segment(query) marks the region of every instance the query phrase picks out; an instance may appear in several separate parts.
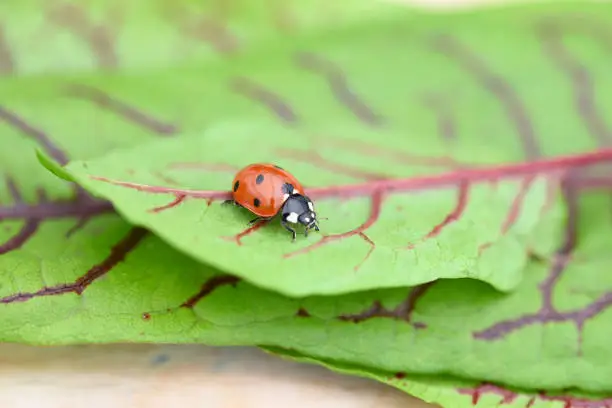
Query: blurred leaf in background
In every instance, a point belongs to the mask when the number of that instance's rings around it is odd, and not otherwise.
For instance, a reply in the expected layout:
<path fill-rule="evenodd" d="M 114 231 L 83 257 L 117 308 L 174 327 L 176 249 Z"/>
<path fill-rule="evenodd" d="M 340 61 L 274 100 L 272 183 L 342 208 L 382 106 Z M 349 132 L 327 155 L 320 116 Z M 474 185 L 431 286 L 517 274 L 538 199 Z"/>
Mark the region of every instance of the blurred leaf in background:
<path fill-rule="evenodd" d="M 2 340 L 38 344 L 129 342 L 198 342 L 215 345 L 264 345 L 285 356 L 376 379 L 443 406 L 604 406 L 610 389 L 609 290 L 610 185 L 607 148 L 612 134 L 604 114 L 611 84 L 608 71 L 611 6 L 581 2 L 445 14 L 432 14 L 373 1 L 347 1 L 330 4 L 320 1 L 133 1 L 128 4 L 112 1 L 69 2 L 20 0 L 0 4 L 0 156 L 4 183 L 0 188 L 0 289 Z M 283 230 L 272 224 L 242 236 L 249 215 L 213 200 L 200 200 L 173 192 L 187 189 L 227 191 L 235 170 L 253 161 L 275 161 L 299 177 L 315 196 L 323 230 L 293 244 Z M 36 148 L 48 167 L 58 166 L 78 184 L 56 178 L 35 159 Z M 142 192 L 99 179 L 145 184 Z M 408 188 L 373 189 L 390 178 Z M 152 194 L 152 189 L 175 188 L 168 194 Z M 175 199 L 177 205 L 160 211 Z"/>

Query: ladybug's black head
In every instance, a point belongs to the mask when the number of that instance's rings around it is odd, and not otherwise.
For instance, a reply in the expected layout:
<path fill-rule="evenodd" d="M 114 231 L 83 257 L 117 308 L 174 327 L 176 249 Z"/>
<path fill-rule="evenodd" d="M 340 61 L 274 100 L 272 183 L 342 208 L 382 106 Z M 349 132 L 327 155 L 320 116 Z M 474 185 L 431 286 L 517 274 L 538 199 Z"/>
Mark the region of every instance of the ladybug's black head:
<path fill-rule="evenodd" d="M 300 223 L 306 227 L 305 235 L 309 229 L 319 230 L 316 213 L 314 210 L 314 206 L 312 202 L 308 197 L 298 194 L 292 194 L 287 199 L 283 205 L 282 212 L 282 219 L 287 222 L 290 222 L 295 224 Z"/>

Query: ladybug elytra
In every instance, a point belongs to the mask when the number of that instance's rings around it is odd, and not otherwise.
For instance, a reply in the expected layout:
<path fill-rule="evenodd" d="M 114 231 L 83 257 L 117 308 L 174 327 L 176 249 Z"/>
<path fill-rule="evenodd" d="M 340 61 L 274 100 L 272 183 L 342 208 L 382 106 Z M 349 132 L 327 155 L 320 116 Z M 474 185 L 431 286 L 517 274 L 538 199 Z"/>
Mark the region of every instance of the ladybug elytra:
<path fill-rule="evenodd" d="M 225 202 L 246 208 L 258 217 L 249 222 L 251 225 L 259 221 L 268 220 L 279 214 L 281 215 L 280 223 L 287 230 L 292 233 L 292 241 L 296 239 L 296 232 L 289 224 L 302 224 L 305 228 L 305 237 L 310 229 L 319 230 L 312 200 L 303 194 L 304 190 L 300 182 L 292 175 L 282 168 L 272 164 L 260 163 L 249 165 L 240 170 L 234 178 L 232 185 L 232 199 Z"/>

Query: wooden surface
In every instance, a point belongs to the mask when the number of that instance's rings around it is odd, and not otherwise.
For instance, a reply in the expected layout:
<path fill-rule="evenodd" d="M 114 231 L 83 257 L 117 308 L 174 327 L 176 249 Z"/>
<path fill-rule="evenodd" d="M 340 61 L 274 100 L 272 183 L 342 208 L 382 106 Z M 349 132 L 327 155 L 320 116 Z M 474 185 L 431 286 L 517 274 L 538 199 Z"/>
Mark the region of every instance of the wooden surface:
<path fill-rule="evenodd" d="M 42 348 L 5 344 L 0 346 L 0 408 L 38 407 L 53 408 L 128 408 L 195 407 L 218 408 L 274 408 L 278 407 L 355 408 L 426 408 L 430 406 L 388 386 L 363 379 L 336 374 L 320 367 L 289 362 L 266 354 L 255 348 L 164 345 L 118 345 Z"/>

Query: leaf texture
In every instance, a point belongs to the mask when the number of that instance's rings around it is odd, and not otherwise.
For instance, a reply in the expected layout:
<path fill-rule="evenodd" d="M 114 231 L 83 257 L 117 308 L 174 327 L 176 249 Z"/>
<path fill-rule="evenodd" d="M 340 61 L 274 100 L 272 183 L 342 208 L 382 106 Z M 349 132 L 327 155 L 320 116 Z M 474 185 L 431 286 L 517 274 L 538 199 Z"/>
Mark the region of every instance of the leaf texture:
<path fill-rule="evenodd" d="M 117 209 L 131 222 L 149 228 L 185 253 L 260 286 L 292 296 L 346 293 L 377 288 L 411 286 L 443 278 L 476 278 L 486 281 L 503 290 L 513 289 L 520 282 L 522 270 L 527 262 L 534 229 L 545 219 L 562 220 L 563 214 L 558 199 L 558 179 L 553 171 L 533 172 L 529 166 L 526 175 L 516 176 L 497 166 L 472 172 L 457 170 L 419 175 L 419 167 L 406 164 L 394 167 L 385 163 L 385 158 L 346 153 L 328 148 L 344 135 L 352 135 L 354 145 L 369 144 L 377 148 L 375 141 L 383 139 L 381 133 L 364 133 L 350 126 L 338 131 L 327 130 L 327 138 L 309 151 L 303 148 L 311 134 L 243 122 L 236 131 L 226 126 L 202 135 L 148 144 L 90 161 L 72 163 L 66 169 L 83 186 L 98 195 L 111 200 Z M 329 219 L 321 222 L 322 234 L 311 233 L 294 244 L 277 220 L 246 226 L 252 215 L 212 200 L 225 198 L 220 194 L 231 186 L 233 175 L 244 162 L 274 162 L 291 171 L 309 187 L 306 192 L 316 200 L 316 211 Z M 195 197 L 179 189 L 212 190 L 209 195 Z M 383 140 L 400 145 L 403 136 L 386 133 Z M 281 158 L 277 151 L 291 151 L 300 161 Z M 387 176 L 368 174 L 374 166 L 385 169 Z"/>
<path fill-rule="evenodd" d="M 374 378 L 443 406 L 604 407 L 610 404 L 610 287 L 610 129 L 605 113 L 609 104 L 610 5 L 581 3 L 519 7 L 439 16 L 370 2 L 337 2 L 324 14 L 319 2 L 271 2 L 264 7 L 243 0 L 224 10 L 222 2 L 70 2 L 19 0 L 0 4 L 0 83 L 0 340 L 44 345 L 119 342 L 197 342 L 215 345 L 264 345 L 340 371 Z M 226 196 L 235 168 L 260 159 L 277 162 L 299 176 L 315 199 L 324 230 L 292 244 L 282 229 L 271 224 L 235 241 L 249 219 L 242 210 L 222 208 L 216 199 Z M 56 178 L 37 162 L 35 153 L 58 176 L 72 175 L 78 184 Z M 147 185 L 143 192 L 108 180 Z M 177 206 L 151 213 L 175 200 Z M 305 252 L 284 259 L 292 250 Z"/>

